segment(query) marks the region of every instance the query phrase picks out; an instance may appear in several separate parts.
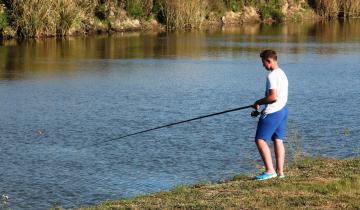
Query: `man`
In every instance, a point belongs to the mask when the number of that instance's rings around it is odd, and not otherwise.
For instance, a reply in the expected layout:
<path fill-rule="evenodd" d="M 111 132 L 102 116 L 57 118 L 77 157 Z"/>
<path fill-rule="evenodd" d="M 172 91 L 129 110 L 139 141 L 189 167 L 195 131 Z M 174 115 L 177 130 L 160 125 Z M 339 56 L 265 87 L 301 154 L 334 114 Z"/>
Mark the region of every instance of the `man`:
<path fill-rule="evenodd" d="M 258 124 L 255 138 L 256 144 L 265 166 L 265 172 L 255 177 L 258 180 L 263 180 L 278 177 L 282 178 L 284 175 L 283 171 L 285 156 L 285 150 L 283 142 L 285 137 L 286 125 L 288 113 L 287 103 L 288 93 L 288 82 L 286 74 L 279 67 L 277 61 L 277 55 L 275 51 L 271 50 L 265 50 L 260 53 L 263 65 L 269 72 L 266 83 L 266 92 L 265 97 L 258 100 L 252 105 L 257 111 L 261 105 L 265 105 L 260 117 Z M 276 172 L 272 162 L 271 152 L 267 142 L 273 140 L 276 159 Z"/>

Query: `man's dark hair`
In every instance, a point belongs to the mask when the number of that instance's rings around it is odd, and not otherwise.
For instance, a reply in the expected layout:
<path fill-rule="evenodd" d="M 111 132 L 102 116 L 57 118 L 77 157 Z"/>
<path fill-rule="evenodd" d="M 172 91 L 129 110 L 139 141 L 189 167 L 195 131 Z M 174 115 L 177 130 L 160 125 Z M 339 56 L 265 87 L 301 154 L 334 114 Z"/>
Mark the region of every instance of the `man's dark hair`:
<path fill-rule="evenodd" d="M 272 50 L 266 49 L 268 50 L 264 50 L 260 53 L 260 57 L 265 60 L 266 60 L 270 58 L 276 61 L 277 61 L 277 53 L 273 50 Z"/>

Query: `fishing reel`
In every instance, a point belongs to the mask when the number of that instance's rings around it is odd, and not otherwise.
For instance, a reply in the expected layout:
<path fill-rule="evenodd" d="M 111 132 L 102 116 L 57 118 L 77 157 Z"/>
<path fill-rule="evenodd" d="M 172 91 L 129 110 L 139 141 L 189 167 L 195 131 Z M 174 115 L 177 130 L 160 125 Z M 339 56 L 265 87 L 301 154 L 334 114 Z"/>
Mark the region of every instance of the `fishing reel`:
<path fill-rule="evenodd" d="M 260 115 L 260 112 L 256 110 L 255 110 L 251 112 L 251 116 L 254 118 L 255 118 Z"/>

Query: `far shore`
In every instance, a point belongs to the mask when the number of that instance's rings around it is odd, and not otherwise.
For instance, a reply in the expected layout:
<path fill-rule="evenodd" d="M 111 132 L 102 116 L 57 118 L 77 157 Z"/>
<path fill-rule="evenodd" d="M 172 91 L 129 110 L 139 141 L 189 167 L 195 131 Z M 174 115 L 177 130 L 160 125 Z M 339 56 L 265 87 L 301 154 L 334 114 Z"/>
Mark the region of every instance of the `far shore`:
<path fill-rule="evenodd" d="M 303 0 L 295 1 L 286 0 L 282 1 L 237 1 L 191 0 L 186 2 L 182 1 L 141 0 L 113 0 L 105 1 L 89 0 L 59 1 L 51 0 L 40 3 L 36 1 L 23 2 L 19 0 L 0 0 L 0 39 L 39 39 L 49 37 L 85 36 L 96 34 L 106 34 L 138 31 L 143 32 L 147 31 L 158 32 L 170 30 L 200 30 L 211 27 L 218 27 L 239 26 L 254 23 L 276 24 L 290 21 L 291 22 L 330 20 L 341 18 L 353 18 L 360 17 L 360 0 L 346 1 L 340 1 L 335 5 L 322 1 L 307 1 Z"/>

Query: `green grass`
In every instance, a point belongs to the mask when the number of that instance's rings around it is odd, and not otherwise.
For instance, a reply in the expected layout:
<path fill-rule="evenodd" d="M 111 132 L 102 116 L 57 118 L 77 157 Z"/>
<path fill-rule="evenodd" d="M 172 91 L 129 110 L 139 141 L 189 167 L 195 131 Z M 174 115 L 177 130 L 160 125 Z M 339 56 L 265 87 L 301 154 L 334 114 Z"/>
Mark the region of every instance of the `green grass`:
<path fill-rule="evenodd" d="M 162 192 L 126 199 L 114 201 L 108 201 L 97 206 L 85 208 L 80 208 L 83 210 L 87 209 L 91 210 L 104 209 L 360 209 L 360 157 L 343 160 L 326 159 L 322 158 L 314 159 L 306 158 L 289 167 L 286 172 L 287 177 L 283 179 L 275 179 L 263 181 L 256 181 L 250 176 L 241 175 L 233 177 L 224 183 L 216 184 L 203 183 L 190 186 L 181 185 L 174 188 L 168 192 Z"/>

